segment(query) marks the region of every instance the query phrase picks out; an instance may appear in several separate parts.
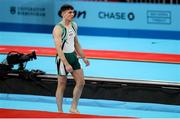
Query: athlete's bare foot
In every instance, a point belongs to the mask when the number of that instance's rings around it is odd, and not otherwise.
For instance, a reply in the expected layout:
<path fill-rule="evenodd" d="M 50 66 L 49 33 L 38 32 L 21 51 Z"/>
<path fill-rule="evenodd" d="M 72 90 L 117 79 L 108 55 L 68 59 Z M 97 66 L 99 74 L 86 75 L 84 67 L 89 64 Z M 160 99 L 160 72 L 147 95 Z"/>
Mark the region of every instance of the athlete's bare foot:
<path fill-rule="evenodd" d="M 63 111 L 62 110 L 58 110 L 58 113 L 63 113 Z"/>
<path fill-rule="evenodd" d="M 80 112 L 76 109 L 70 109 L 69 112 L 73 114 L 80 114 Z"/>

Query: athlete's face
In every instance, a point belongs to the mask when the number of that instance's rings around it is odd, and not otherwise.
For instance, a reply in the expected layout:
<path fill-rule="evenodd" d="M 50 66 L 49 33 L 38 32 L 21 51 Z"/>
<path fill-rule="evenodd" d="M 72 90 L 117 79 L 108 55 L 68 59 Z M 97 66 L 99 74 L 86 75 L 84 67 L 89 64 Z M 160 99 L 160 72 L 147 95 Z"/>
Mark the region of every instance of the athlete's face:
<path fill-rule="evenodd" d="M 73 19 L 74 15 L 74 10 L 67 10 L 62 13 L 63 18 L 69 21 L 71 21 Z"/>

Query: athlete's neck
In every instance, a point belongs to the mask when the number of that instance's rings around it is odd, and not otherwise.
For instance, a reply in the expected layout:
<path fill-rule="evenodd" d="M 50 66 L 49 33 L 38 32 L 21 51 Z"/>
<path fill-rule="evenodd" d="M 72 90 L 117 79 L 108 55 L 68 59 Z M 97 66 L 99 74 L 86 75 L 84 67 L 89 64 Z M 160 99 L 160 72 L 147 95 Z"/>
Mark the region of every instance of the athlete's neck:
<path fill-rule="evenodd" d="M 63 24 L 67 27 L 69 27 L 71 22 L 72 21 L 66 20 L 62 20 Z"/>

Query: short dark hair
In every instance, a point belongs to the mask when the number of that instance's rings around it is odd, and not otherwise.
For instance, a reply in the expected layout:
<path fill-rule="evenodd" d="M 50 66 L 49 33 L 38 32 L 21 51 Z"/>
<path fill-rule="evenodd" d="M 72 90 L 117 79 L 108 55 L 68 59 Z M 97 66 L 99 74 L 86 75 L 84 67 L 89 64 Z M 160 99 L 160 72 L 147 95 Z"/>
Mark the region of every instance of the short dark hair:
<path fill-rule="evenodd" d="M 68 4 L 63 4 L 65 5 L 61 6 L 60 11 L 59 9 L 58 14 L 61 18 L 63 16 L 61 15 L 63 11 L 70 10 L 74 10 L 74 7 L 73 6 Z"/>

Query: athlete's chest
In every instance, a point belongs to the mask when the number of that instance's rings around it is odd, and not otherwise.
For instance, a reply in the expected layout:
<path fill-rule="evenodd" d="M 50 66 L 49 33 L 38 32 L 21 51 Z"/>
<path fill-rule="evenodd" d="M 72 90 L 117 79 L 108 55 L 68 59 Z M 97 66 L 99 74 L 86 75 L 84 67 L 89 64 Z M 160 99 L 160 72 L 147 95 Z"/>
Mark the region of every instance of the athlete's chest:
<path fill-rule="evenodd" d="M 67 30 L 67 35 L 68 39 L 74 39 L 75 35 L 75 33 L 73 29 L 74 28 L 70 28 L 68 29 Z"/>

